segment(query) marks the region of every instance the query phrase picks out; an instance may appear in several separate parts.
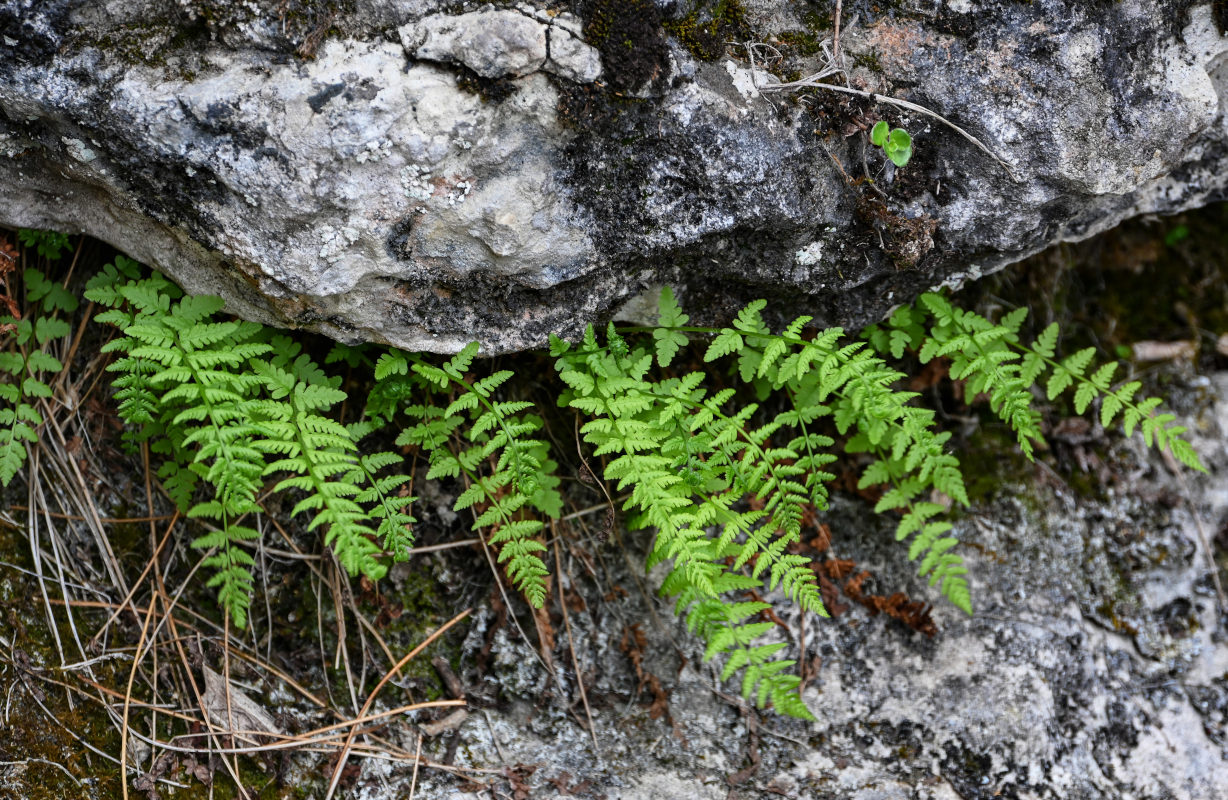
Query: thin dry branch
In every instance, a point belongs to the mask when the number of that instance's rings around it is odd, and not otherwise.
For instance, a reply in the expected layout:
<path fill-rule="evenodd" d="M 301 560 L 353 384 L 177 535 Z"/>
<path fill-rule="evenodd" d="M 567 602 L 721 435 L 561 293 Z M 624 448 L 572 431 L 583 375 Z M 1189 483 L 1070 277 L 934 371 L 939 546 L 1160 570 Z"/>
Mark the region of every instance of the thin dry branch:
<path fill-rule="evenodd" d="M 457 623 L 469 615 L 473 609 L 469 608 L 464 610 L 439 628 L 399 661 L 388 671 L 371 692 L 359 713 L 359 717 L 365 716 L 381 690 L 405 665 Z M 330 800 L 336 789 L 339 782 L 357 731 L 351 728 L 332 773 L 324 800 Z"/>
<path fill-rule="evenodd" d="M 817 72 L 797 80 L 788 82 L 760 82 L 759 76 L 765 74 L 755 68 L 752 58 L 752 77 L 756 90 L 763 94 L 810 89 L 819 89 L 863 97 L 875 102 L 887 103 L 932 118 L 948 127 L 970 142 L 1001 166 L 1016 183 L 1022 180 L 1009 163 L 972 134 L 938 113 L 918 104 L 889 96 L 825 82 L 825 79 L 837 74 L 844 75 L 844 70 L 838 66 L 838 35 L 839 15 L 837 12 L 837 23 L 835 52 L 828 52 L 826 40 L 821 44 L 828 60 L 823 68 Z M 751 53 L 753 47 L 762 46 L 758 43 L 748 43 L 743 46 Z"/>
<path fill-rule="evenodd" d="M 552 520 L 551 527 L 554 538 L 553 545 L 559 589 L 559 602 L 563 617 L 577 684 L 584 708 L 594 748 L 594 754 L 599 761 L 601 757 L 601 751 L 596 735 L 595 725 L 589 704 L 575 647 L 566 600 L 562 583 L 563 572 L 556 525 Z"/>

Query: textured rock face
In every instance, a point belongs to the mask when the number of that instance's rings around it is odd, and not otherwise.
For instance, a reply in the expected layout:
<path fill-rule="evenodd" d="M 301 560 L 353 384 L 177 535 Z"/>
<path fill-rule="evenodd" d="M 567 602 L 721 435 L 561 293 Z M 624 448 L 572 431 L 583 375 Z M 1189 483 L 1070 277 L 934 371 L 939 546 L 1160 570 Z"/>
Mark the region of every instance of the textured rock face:
<path fill-rule="evenodd" d="M 531 648 L 500 629 L 484 679 L 465 674 L 466 683 L 507 701 L 485 721 L 472 715 L 459 732 L 463 765 L 536 764 L 530 783 L 547 796 L 605 797 L 626 800 L 760 798 L 803 800 L 1221 800 L 1228 795 L 1228 643 L 1208 565 L 1209 547 L 1223 568 L 1228 507 L 1228 372 L 1207 378 L 1184 376 L 1171 391 L 1212 474 L 1176 479 L 1140 441 L 1116 441 L 1105 456 L 1121 480 L 1100 499 L 1085 498 L 1038 465 L 1016 473 L 1008 457 L 988 468 L 998 492 L 957 523 L 960 540 L 977 543 L 977 553 L 968 553 L 976 611 L 971 619 L 940 601 L 933 611 L 939 631 L 930 639 L 846 599 L 827 605 L 838 617 L 806 623 L 804 649 L 799 647 L 797 611 L 777 593 L 767 597 L 791 632 L 773 632 L 788 645 L 783 655 L 812 665 L 802 697 L 818 719 L 812 723 L 740 713 L 735 699 L 714 692 L 717 672 L 665 602 L 637 589 L 636 578 L 619 572 L 619 546 L 591 544 L 615 572 L 591 583 L 577 560 L 569 588 L 584 595 L 569 623 L 594 714 L 601 759 L 594 758 L 590 737 L 567 711 L 577 700 L 573 671 L 562 666 L 560 683 L 550 682 Z M 840 555 L 871 571 L 867 591 L 934 597 L 893 539 L 888 521 L 875 518 L 866 502 L 837 497 L 827 518 Z M 636 669 L 659 679 L 668 699 L 661 717 L 648 689 L 628 667 L 619 640 L 628 625 L 641 625 L 648 643 Z M 402 794 L 410 775 L 389 776 L 382 765 L 369 761 L 359 787 L 369 787 L 368 798 Z M 469 665 L 498 623 L 489 608 L 474 622 L 461 662 Z M 417 787 L 429 796 L 446 796 L 453 780 L 433 772 Z M 568 645 L 560 636 L 554 663 L 570 665 Z M 627 587 L 629 595 L 617 600 L 603 594 L 611 585 Z M 623 566 L 634 572 L 640 563 L 629 557 Z M 427 743 L 441 754 L 445 743 Z"/>
<path fill-rule="evenodd" d="M 531 782 L 551 797 L 556 780 L 587 787 L 561 796 L 630 800 L 760 798 L 807 800 L 1168 800 L 1220 800 L 1228 795 L 1228 647 L 1208 565 L 1208 546 L 1224 564 L 1223 534 L 1213 535 L 1228 517 L 1228 439 L 1228 373 L 1183 379 L 1175 398 L 1212 473 L 1182 484 L 1138 441 L 1117 441 L 1108 460 L 1134 472 L 1098 500 L 1084 498 L 1044 469 L 989 468 L 999 492 L 958 523 L 960 539 L 978 544 L 969 559 L 977 611 L 971 619 L 940 601 L 933 612 L 939 633 L 929 639 L 849 601 L 836 618 L 809 623 L 799 652 L 797 611 L 778 594 L 767 597 L 788 627 L 786 657 L 809 661 L 811 672 L 802 696 L 818 720 L 810 723 L 738 712 L 737 701 L 714 691 L 716 672 L 665 602 L 640 593 L 631 575 L 605 575 L 570 621 L 603 755 L 594 759 L 591 739 L 565 708 L 577 700 L 572 671 L 563 669 L 560 683 L 549 682 L 529 646 L 497 633 L 492 671 L 470 683 L 509 701 L 486 722 L 472 717 L 460 732 L 465 767 L 515 762 L 538 765 Z M 868 591 L 932 596 L 892 539 L 887 521 L 874 518 L 866 503 L 840 498 L 827 518 L 840 555 L 873 572 Z M 651 691 L 630 674 L 619 645 L 620 629 L 639 623 L 651 642 L 635 668 L 658 678 L 668 696 L 667 715 L 650 714 Z M 496 615 L 486 610 L 470 630 L 467 652 L 480 650 Z M 370 786 L 373 798 L 389 793 L 374 762 L 359 785 Z M 426 795 L 445 796 L 450 779 L 437 773 L 427 776 Z M 631 595 L 615 601 L 601 594 L 609 584 L 628 587 Z M 570 591 L 583 591 L 582 566 L 576 563 Z M 555 664 L 570 664 L 566 643 L 560 639 Z M 614 546 L 607 546 L 602 564 L 619 564 Z M 389 777 L 396 789 L 410 777 Z"/>
<path fill-rule="evenodd" d="M 191 290 L 223 294 L 237 313 L 267 322 L 442 352 L 479 338 L 490 352 L 541 345 L 550 331 L 569 334 L 612 313 L 647 286 L 671 281 L 713 319 L 760 295 L 783 315 L 807 312 L 825 323 L 862 324 L 928 286 L 977 277 L 1058 240 L 1084 237 L 1133 214 L 1181 209 L 1221 197 L 1228 182 L 1228 46 L 1211 3 L 970 0 L 846 5 L 840 49 L 851 87 L 911 100 L 951 119 L 1005 160 L 1008 170 L 939 122 L 889 105 L 826 91 L 766 94 L 763 85 L 819 69 L 829 9 L 774 0 L 689 4 L 590 0 L 561 7 L 439 3 L 434 0 L 361 0 L 349 4 L 62 0 L 0 0 L 0 223 L 90 233 L 171 274 Z M 914 133 L 916 156 L 903 170 L 889 169 L 864 133 L 880 117 Z M 772 43 L 751 57 L 739 41 Z"/>

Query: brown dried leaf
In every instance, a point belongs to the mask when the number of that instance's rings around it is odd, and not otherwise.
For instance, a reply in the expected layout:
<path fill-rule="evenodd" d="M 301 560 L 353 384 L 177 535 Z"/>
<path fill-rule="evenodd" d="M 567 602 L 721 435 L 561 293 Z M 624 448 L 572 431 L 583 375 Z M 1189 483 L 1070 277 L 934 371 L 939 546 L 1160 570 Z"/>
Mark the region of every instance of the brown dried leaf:
<path fill-rule="evenodd" d="M 820 574 L 819 577 L 820 591 L 823 603 L 830 616 L 834 618 L 838 617 L 847 612 L 850 607 L 849 605 L 840 601 L 839 591 L 835 584 L 831 582 L 826 575 Z"/>
<path fill-rule="evenodd" d="M 274 733 L 280 734 L 284 732 L 265 708 L 232 684 L 229 687 L 229 705 L 227 698 L 227 683 L 223 677 L 206 666 L 202 665 L 205 687 L 202 703 L 210 719 L 219 724 L 226 725 L 233 725 L 233 730 Z"/>

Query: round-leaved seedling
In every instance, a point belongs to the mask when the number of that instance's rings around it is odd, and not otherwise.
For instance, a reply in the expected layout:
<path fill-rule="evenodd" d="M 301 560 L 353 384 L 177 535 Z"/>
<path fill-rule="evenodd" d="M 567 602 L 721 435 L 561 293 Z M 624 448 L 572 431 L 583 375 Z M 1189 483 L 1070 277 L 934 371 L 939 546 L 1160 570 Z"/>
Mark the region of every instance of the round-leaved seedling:
<path fill-rule="evenodd" d="M 912 139 L 909 133 L 903 129 L 897 128 L 891 131 L 887 122 L 881 120 L 873 126 L 870 134 L 872 143 L 882 148 L 889 159 L 898 167 L 906 166 L 912 155 Z"/>

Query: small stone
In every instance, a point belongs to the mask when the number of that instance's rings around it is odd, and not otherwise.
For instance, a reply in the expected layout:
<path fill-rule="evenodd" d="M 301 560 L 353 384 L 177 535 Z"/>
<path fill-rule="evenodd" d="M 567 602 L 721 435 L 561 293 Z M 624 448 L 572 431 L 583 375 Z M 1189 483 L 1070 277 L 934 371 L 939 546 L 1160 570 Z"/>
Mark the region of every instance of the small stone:
<path fill-rule="evenodd" d="M 565 28 L 556 24 L 549 27 L 550 57 L 544 69 L 566 79 L 579 83 L 592 83 L 601 77 L 602 65 L 598 51 Z"/>
<path fill-rule="evenodd" d="M 516 11 L 504 10 L 482 10 L 458 15 L 435 14 L 400 28 L 399 32 L 405 51 L 416 59 L 463 64 L 485 78 L 527 75 L 542 68 L 547 58 L 546 26 Z"/>

